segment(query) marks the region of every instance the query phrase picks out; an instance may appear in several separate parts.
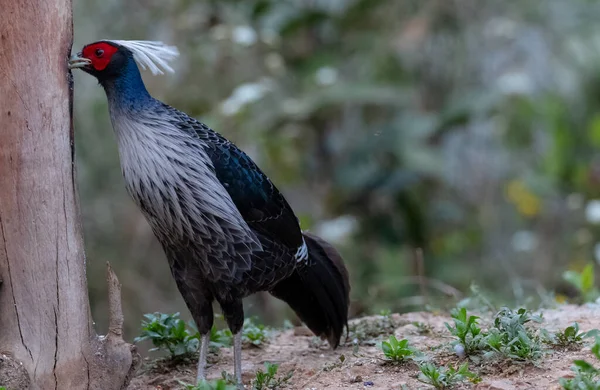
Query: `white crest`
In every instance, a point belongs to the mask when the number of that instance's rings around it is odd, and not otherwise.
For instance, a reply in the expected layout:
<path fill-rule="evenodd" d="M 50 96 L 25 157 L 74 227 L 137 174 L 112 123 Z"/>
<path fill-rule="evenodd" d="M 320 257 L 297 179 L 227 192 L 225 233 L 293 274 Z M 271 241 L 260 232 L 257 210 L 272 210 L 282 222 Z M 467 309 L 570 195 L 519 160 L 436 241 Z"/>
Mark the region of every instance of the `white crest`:
<path fill-rule="evenodd" d="M 173 59 L 179 56 L 178 47 L 166 45 L 159 41 L 125 40 L 106 40 L 107 42 L 111 42 L 129 49 L 132 53 L 135 61 L 139 65 L 144 69 L 148 68 L 154 75 L 159 74 L 164 74 L 163 70 L 173 73 L 174 71 L 169 64 Z"/>

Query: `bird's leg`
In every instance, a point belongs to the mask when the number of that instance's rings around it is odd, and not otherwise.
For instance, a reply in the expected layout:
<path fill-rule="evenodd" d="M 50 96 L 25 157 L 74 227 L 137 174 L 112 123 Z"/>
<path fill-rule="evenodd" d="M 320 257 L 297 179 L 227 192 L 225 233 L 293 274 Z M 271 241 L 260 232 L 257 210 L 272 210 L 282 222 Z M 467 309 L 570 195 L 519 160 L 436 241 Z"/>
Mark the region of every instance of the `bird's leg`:
<path fill-rule="evenodd" d="M 201 343 L 199 357 L 197 372 L 197 383 L 206 379 L 205 371 L 207 360 L 207 353 L 210 340 L 210 333 L 205 333 L 207 334 L 202 334 L 201 339 Z"/>
<path fill-rule="evenodd" d="M 244 319 L 243 303 L 241 298 L 225 300 L 219 301 L 226 321 L 230 330 L 234 336 L 233 338 L 234 366 L 234 373 L 238 389 L 243 389 L 244 387 L 242 381 L 242 352 L 241 354 L 242 346 L 242 331 Z"/>
<path fill-rule="evenodd" d="M 198 331 L 201 336 L 197 374 L 196 378 L 198 382 L 206 379 L 206 374 L 207 354 L 210 341 L 210 333 L 214 322 L 213 303 L 214 299 L 212 294 L 209 290 L 202 287 L 202 283 L 197 283 L 204 276 L 196 269 L 190 269 L 186 264 L 187 258 L 179 259 L 177 251 L 174 252 L 166 246 L 166 253 L 170 263 L 171 271 L 177 284 L 177 286 L 192 316 Z"/>
<path fill-rule="evenodd" d="M 243 388 L 242 379 L 242 368 L 241 370 L 242 362 L 242 332 L 240 331 L 234 335 L 234 344 L 233 348 L 234 358 L 234 372 L 235 378 L 239 388 Z"/>

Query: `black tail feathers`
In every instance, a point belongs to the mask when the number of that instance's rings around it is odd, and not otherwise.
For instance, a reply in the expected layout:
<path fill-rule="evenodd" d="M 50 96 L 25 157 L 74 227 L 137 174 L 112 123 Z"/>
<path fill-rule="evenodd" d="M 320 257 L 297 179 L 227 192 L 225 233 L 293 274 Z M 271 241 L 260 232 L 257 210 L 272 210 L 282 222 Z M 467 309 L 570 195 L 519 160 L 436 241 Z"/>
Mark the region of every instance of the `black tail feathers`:
<path fill-rule="evenodd" d="M 348 272 L 339 253 L 328 243 L 315 235 L 305 232 L 303 235 L 308 248 L 308 265 L 297 270 L 288 278 L 282 281 L 272 289 L 271 294 L 287 303 L 314 334 L 328 340 L 330 345 L 334 348 L 338 346 L 344 329 L 348 324 L 349 293 L 350 289 Z"/>

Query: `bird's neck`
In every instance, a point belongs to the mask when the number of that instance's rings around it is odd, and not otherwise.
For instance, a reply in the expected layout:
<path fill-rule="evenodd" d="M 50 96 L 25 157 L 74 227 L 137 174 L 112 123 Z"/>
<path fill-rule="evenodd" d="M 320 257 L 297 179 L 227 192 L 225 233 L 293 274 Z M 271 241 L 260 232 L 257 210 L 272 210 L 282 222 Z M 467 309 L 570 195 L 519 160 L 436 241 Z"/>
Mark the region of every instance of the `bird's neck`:
<path fill-rule="evenodd" d="M 109 79 L 101 80 L 100 84 L 104 87 L 110 106 L 120 106 L 121 108 L 138 109 L 153 103 L 154 99 L 151 97 L 146 88 L 138 68 L 133 60 L 128 63 L 123 71 L 116 76 Z"/>

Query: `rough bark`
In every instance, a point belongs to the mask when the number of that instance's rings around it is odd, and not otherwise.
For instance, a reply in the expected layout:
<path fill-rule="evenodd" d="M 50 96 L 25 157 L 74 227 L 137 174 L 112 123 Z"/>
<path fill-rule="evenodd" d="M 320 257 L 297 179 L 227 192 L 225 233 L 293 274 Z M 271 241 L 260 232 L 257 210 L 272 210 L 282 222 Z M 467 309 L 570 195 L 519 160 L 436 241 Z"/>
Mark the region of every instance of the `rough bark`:
<path fill-rule="evenodd" d="M 78 209 L 73 162 L 73 134 L 71 120 L 71 80 L 67 65 L 72 43 L 72 21 L 71 0 L 0 0 L 0 137 L 0 281 L 0 385 L 22 389 L 28 386 L 33 389 L 119 389 L 124 385 L 132 367 L 132 352 L 118 330 L 112 329 L 107 337 L 98 337 L 93 330 L 88 299 L 82 235 Z M 120 291 L 116 277 L 109 271 L 108 280 L 112 296 Z M 120 314 L 120 302 L 110 310 Z"/>

